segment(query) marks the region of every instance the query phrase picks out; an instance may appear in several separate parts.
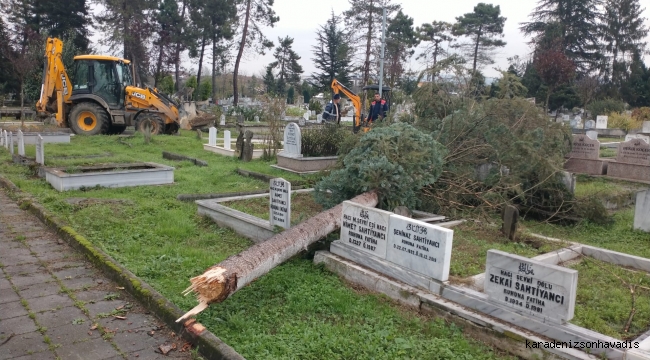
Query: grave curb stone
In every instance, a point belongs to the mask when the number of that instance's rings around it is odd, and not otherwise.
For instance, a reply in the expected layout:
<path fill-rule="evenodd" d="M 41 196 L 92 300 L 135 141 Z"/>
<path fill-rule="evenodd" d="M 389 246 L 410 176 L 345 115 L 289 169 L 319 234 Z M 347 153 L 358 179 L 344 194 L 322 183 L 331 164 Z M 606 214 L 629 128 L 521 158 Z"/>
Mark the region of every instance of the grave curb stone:
<path fill-rule="evenodd" d="M 140 279 L 102 250 L 96 247 L 92 243 L 38 203 L 31 195 L 23 192 L 12 182 L 0 175 L 0 186 L 6 188 L 11 198 L 36 216 L 48 227 L 54 231 L 73 248 L 81 253 L 92 263 L 108 277 L 120 285 L 178 334 L 199 348 L 199 352 L 208 359 L 245 360 L 244 357 L 239 354 L 231 347 L 195 321 L 189 320 L 181 324 L 175 321 L 185 313 L 181 309 L 163 296 L 147 283 Z"/>

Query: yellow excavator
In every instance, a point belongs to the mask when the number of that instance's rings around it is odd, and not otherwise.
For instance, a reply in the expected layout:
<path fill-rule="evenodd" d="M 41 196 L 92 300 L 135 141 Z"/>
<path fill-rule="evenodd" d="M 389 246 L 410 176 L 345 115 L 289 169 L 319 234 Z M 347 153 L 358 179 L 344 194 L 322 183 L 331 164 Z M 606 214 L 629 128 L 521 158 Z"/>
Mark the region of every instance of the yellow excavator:
<path fill-rule="evenodd" d="M 355 109 L 355 113 L 353 117 L 353 132 L 356 133 L 360 130 L 364 132 L 369 131 L 373 121 L 368 122 L 364 115 L 361 112 L 361 98 L 336 79 L 332 80 L 331 87 L 335 95 L 341 93 L 350 99 Z M 386 96 L 390 108 L 390 98 L 389 94 L 391 90 L 389 87 L 382 87 L 383 92 Z M 369 90 L 374 90 L 376 91 L 380 88 L 376 85 L 369 85 L 363 88 L 364 93 Z"/>
<path fill-rule="evenodd" d="M 179 130 L 179 105 L 165 95 L 150 87 L 140 88 L 135 86 L 130 61 L 116 57 L 101 55 L 83 55 L 75 56 L 72 77 L 69 77 L 62 60 L 63 42 L 57 38 L 48 38 L 46 44 L 45 61 L 40 99 L 36 104 L 37 113 L 41 116 L 54 116 L 59 126 L 68 127 L 76 134 L 88 135 L 107 134 L 121 134 L 127 126 L 133 125 L 139 131 L 149 130 L 153 134 L 173 134 Z"/>

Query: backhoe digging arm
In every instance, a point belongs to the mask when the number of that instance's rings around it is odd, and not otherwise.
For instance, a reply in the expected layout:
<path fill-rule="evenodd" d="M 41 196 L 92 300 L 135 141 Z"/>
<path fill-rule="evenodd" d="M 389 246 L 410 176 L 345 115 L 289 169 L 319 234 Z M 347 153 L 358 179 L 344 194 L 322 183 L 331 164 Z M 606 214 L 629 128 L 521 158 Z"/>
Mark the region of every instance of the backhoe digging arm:
<path fill-rule="evenodd" d="M 338 94 L 340 92 L 351 100 L 355 108 L 355 115 L 354 124 L 357 129 L 360 125 L 361 121 L 361 102 L 360 97 L 353 92 L 344 85 L 340 83 L 337 79 L 333 79 L 331 86 L 333 90 L 334 94 Z"/>
<path fill-rule="evenodd" d="M 48 38 L 44 58 L 44 62 L 43 79 L 40 98 L 36 104 L 36 109 L 40 116 L 48 115 L 53 113 L 56 114 L 56 120 L 59 126 L 64 126 L 64 103 L 70 103 L 69 99 L 72 93 L 70 81 L 64 66 L 62 59 L 62 51 L 63 43 L 58 38 Z"/>

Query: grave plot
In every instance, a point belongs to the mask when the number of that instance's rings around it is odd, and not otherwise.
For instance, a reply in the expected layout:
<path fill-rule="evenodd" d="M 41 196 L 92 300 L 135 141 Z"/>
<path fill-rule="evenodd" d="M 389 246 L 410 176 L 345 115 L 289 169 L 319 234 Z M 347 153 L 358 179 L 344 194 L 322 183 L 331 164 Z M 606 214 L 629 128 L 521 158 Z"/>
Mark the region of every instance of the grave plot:
<path fill-rule="evenodd" d="M 201 200 L 197 200 L 198 214 L 208 216 L 220 226 L 232 229 L 239 234 L 257 242 L 265 241 L 276 233 L 275 226 L 279 226 L 286 229 L 293 225 L 323 210 L 311 198 L 311 189 L 291 190 L 291 183 L 281 178 L 269 180 L 270 193 Z M 299 200 L 297 211 L 292 211 L 292 203 L 294 198 Z"/>
<path fill-rule="evenodd" d="M 50 183 L 56 190 L 61 191 L 73 190 L 81 188 L 102 187 L 122 187 L 146 185 L 155 185 L 170 184 L 174 182 L 174 168 L 156 163 L 132 163 L 130 164 L 111 164 L 66 168 L 48 168 L 44 169 L 46 181 Z M 39 153 L 37 150 L 37 162 L 39 162 Z"/>
<path fill-rule="evenodd" d="M 301 129 L 296 123 L 290 123 L 285 126 L 283 141 L 284 150 L 277 154 L 277 164 L 270 166 L 283 170 L 299 174 L 309 174 L 329 169 L 335 165 L 338 159 L 337 154 L 338 146 L 349 132 L 335 127 L 320 127 L 315 129 L 307 130 L 304 135 Z"/>
<path fill-rule="evenodd" d="M 650 326 L 647 322 L 650 305 L 649 288 L 650 276 L 650 259 L 579 244 L 538 256 L 532 259 L 493 249 L 488 250 L 485 262 L 485 272 L 471 278 L 466 286 L 447 281 L 454 247 L 453 231 L 383 211 L 346 202 L 343 209 L 340 240 L 332 242 L 329 252 L 318 252 L 314 260 L 347 279 L 410 305 L 422 307 L 426 303 L 455 314 L 486 327 L 482 313 L 498 320 L 499 326 L 515 333 L 517 327 L 532 331 L 522 336 L 528 341 L 537 335 L 557 341 L 597 342 L 619 344 L 612 347 L 584 345 L 575 347 L 609 358 L 620 358 L 626 355 L 643 357 L 650 356 L 650 340 L 645 340 Z M 461 310 L 444 301 L 450 301 L 478 314 Z M 555 354 L 568 357 L 571 351 L 556 350 Z M 584 272 L 584 279 L 579 282 L 580 271 Z M 636 313 L 642 318 L 633 321 Z M 391 280 L 396 279 L 405 286 Z"/>
<path fill-rule="evenodd" d="M 209 136 L 208 143 L 203 145 L 204 150 L 226 156 L 238 157 L 239 158 L 242 156 L 242 152 L 248 154 L 248 160 L 261 158 L 264 152 L 261 146 L 263 141 L 253 139 L 253 133 L 250 131 L 250 136 L 245 138 L 246 134 L 239 134 L 236 139 L 236 142 L 233 138 L 230 130 L 224 130 L 222 139 L 217 137 L 219 131 L 214 127 L 209 128 Z"/>

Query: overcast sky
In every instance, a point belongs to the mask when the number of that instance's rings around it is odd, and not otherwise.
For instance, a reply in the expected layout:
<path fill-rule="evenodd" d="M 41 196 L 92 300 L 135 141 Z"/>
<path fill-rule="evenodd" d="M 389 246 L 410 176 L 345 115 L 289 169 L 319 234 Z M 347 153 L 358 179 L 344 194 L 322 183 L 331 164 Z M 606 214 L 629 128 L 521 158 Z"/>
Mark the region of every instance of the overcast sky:
<path fill-rule="evenodd" d="M 348 0 L 308 1 L 286 0 L 275 0 L 274 9 L 281 20 L 272 28 L 268 28 L 265 34 L 277 45 L 277 38 L 287 36 L 294 38 L 294 50 L 303 58 L 299 61 L 305 72 L 302 77 L 309 76 L 315 69 L 312 59 L 312 51 L 311 47 L 315 44 L 316 30 L 329 19 L 332 10 L 338 15 L 348 8 Z M 499 76 L 494 67 L 507 69 L 507 58 L 516 55 L 523 57 L 527 55 L 530 50 L 527 44 L 527 40 L 518 29 L 521 22 L 528 21 L 528 16 L 537 2 L 532 0 L 494 0 L 485 2 L 500 6 L 502 16 L 506 17 L 503 40 L 508 43 L 505 47 L 498 49 L 494 59 L 496 64 L 483 68 L 484 74 L 489 77 Z M 451 1 L 431 0 L 403 0 L 394 2 L 401 4 L 404 13 L 413 18 L 415 26 L 436 20 L 454 23 L 456 17 L 472 11 L 479 0 L 455 0 Z M 248 75 L 259 74 L 269 62 L 273 62 L 272 51 L 263 56 L 247 56 L 243 61 L 240 67 L 240 73 Z M 182 60 L 184 67 L 196 70 L 198 61 L 186 58 Z M 419 70 L 423 67 L 412 59 L 410 66 L 414 70 Z M 650 16 L 648 9 L 642 14 L 646 19 L 646 24 L 650 24 L 648 20 Z M 94 34 L 93 39 L 99 39 L 102 34 Z M 205 60 L 204 66 L 209 66 L 208 60 Z M 640 0 L 648 6 L 647 0 Z M 377 36 L 382 36 L 379 30 Z"/>

